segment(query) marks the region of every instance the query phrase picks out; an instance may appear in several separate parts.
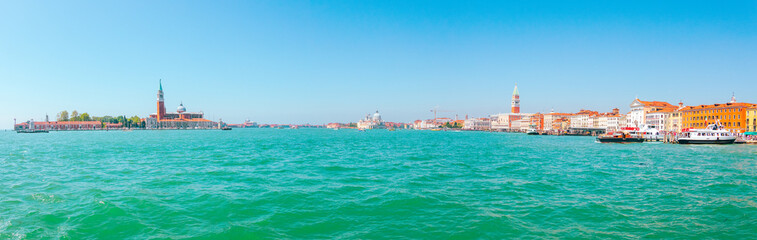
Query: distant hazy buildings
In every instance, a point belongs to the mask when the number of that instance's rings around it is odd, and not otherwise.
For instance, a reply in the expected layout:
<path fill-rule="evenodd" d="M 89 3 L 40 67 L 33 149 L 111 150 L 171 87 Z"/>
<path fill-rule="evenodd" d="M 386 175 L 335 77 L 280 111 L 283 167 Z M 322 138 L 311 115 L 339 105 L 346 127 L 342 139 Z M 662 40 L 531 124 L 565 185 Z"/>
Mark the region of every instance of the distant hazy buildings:
<path fill-rule="evenodd" d="M 36 122 L 30 119 L 29 121 L 14 125 L 14 130 L 18 131 L 21 130 L 39 130 L 58 131 L 81 130 L 98 130 L 102 129 L 102 122 L 98 121 L 52 121 Z"/>
<path fill-rule="evenodd" d="M 371 114 L 367 114 L 365 118 L 358 121 L 357 126 L 358 129 L 381 129 L 386 128 L 382 119 L 381 116 L 377 110 L 373 115 L 372 117 Z"/>
<path fill-rule="evenodd" d="M 258 122 L 250 121 L 249 119 L 245 119 L 247 120 L 243 123 L 239 124 L 226 124 L 227 127 L 236 128 L 257 128 L 259 127 L 257 123 Z"/>

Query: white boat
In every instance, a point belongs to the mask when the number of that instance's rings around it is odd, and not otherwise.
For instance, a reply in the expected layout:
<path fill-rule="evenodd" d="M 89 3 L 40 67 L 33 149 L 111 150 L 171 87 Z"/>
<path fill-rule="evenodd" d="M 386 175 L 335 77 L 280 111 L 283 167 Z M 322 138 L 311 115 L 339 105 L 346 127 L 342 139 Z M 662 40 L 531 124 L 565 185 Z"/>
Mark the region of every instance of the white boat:
<path fill-rule="evenodd" d="M 529 129 L 528 129 L 526 133 L 528 134 L 526 135 L 537 135 L 539 134 L 537 130 L 535 129 L 531 128 Z"/>
<path fill-rule="evenodd" d="M 639 132 L 643 137 L 646 141 L 662 141 L 664 137 L 660 132 L 658 129 L 653 126 L 651 126 L 643 125 Z"/>
<path fill-rule="evenodd" d="M 735 142 L 736 136 L 732 133 L 724 129 L 718 124 L 710 124 L 704 129 L 686 129 L 680 134 L 676 138 L 678 143 L 683 144 L 731 144 Z"/>

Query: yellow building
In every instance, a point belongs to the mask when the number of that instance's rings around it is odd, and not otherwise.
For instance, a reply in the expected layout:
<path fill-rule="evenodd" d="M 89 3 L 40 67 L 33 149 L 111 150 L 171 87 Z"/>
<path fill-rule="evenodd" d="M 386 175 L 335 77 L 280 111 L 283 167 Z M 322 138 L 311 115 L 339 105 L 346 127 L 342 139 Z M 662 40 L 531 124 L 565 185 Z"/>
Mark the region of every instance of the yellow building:
<path fill-rule="evenodd" d="M 665 125 L 664 129 L 667 131 L 674 132 L 680 132 L 682 129 L 682 112 L 681 112 L 677 110 L 673 110 L 675 111 L 666 112 L 665 120 Z"/>
<path fill-rule="evenodd" d="M 757 132 L 757 108 L 753 108 L 746 109 L 746 115 L 747 127 L 746 131 L 749 132 Z"/>

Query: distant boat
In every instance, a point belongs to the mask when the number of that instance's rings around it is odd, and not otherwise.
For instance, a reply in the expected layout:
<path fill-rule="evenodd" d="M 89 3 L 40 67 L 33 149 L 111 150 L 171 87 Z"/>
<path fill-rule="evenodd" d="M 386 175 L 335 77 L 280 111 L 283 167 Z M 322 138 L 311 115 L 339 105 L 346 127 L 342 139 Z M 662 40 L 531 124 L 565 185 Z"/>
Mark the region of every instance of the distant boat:
<path fill-rule="evenodd" d="M 532 129 L 528 129 L 527 133 L 526 131 L 527 135 L 538 135 L 540 134 L 536 131 L 538 130 Z"/>
<path fill-rule="evenodd" d="M 48 130 L 36 129 L 21 129 L 23 130 L 18 130 L 15 132 L 20 133 L 49 133 L 49 131 Z"/>
<path fill-rule="evenodd" d="M 221 128 L 221 130 L 232 130 L 232 128 L 230 127 L 225 127 Z"/>

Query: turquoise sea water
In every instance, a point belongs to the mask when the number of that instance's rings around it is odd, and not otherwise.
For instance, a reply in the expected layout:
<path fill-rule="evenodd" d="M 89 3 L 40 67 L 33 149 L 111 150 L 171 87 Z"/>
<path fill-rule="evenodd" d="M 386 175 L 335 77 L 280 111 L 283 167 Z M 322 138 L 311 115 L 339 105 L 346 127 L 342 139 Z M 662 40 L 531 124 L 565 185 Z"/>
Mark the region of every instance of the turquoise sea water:
<path fill-rule="evenodd" d="M 0 131 L 0 239 L 269 239 L 273 238 L 384 239 L 412 238 L 439 239 L 566 238 L 674 238 L 757 239 L 757 145 L 693 146 L 652 143 L 636 144 L 600 144 L 587 137 L 528 136 L 523 134 L 474 132 L 389 131 L 381 130 L 369 131 L 313 129 L 236 129 L 232 131 L 205 130 L 169 131 L 52 132 L 48 134 L 19 134 Z"/>

